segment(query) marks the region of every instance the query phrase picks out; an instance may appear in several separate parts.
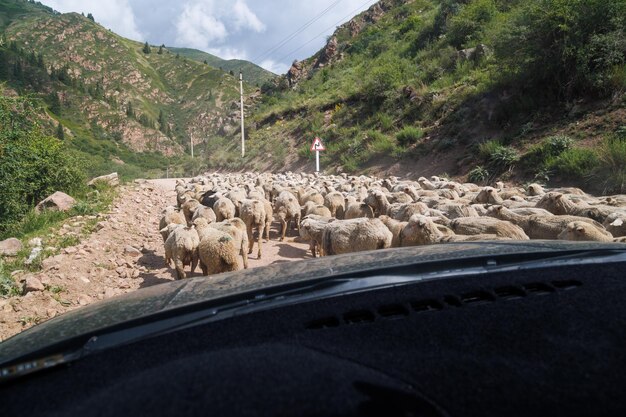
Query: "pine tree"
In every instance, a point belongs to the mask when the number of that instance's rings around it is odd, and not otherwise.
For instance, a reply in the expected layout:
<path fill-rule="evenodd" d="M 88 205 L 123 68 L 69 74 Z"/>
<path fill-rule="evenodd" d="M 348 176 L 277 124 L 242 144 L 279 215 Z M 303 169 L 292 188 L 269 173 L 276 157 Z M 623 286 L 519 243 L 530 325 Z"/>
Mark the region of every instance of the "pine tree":
<path fill-rule="evenodd" d="M 135 113 L 132 104 L 133 103 L 129 101 L 127 105 L 126 114 L 127 116 L 131 118 L 135 118 Z"/>
<path fill-rule="evenodd" d="M 202 62 L 206 65 L 208 65 L 208 63 L 206 59 Z"/>
<path fill-rule="evenodd" d="M 61 113 L 62 109 L 60 100 L 56 92 L 52 92 L 49 96 L 50 106 L 50 111 L 57 115 L 61 115 Z"/>
<path fill-rule="evenodd" d="M 93 17 L 92 13 L 88 13 L 87 18 L 90 20 L 95 22 L 94 15 Z"/>
<path fill-rule="evenodd" d="M 167 131 L 167 122 L 163 111 L 161 108 L 159 115 L 158 124 L 159 122 L 159 128 L 161 132 L 166 133 Z"/>
<path fill-rule="evenodd" d="M 151 49 L 147 41 L 146 41 L 142 50 L 144 54 L 149 54 L 151 53 Z"/>
<path fill-rule="evenodd" d="M 57 127 L 56 136 L 58 139 L 63 140 L 65 139 L 64 133 L 64 129 L 61 123 L 59 122 Z"/>
<path fill-rule="evenodd" d="M 159 48 L 158 53 L 160 55 L 164 54 L 163 53 L 164 45 L 163 43 Z"/>

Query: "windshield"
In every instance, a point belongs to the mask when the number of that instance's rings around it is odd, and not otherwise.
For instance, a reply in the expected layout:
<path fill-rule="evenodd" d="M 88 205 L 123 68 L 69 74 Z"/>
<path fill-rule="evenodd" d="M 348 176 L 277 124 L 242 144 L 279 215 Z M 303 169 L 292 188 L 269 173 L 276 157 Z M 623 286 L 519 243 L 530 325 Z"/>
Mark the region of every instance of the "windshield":
<path fill-rule="evenodd" d="M 533 261 L 537 252 L 564 250 L 552 241 L 599 242 L 619 248 L 626 239 L 626 128 L 623 119 L 626 98 L 626 6 L 619 0 L 600 2 L 445 0 L 352 0 L 309 3 L 236 1 L 231 4 L 209 1 L 153 2 L 149 11 L 133 0 L 108 9 L 93 2 L 44 1 L 40 2 L 0 1 L 0 342 L 67 312 L 73 330 L 56 334 L 63 337 L 195 302 L 257 292 L 277 286 L 409 262 L 451 261 L 505 252 Z M 564 249 L 586 254 L 584 243 Z M 378 256 L 351 258 L 361 252 Z"/>

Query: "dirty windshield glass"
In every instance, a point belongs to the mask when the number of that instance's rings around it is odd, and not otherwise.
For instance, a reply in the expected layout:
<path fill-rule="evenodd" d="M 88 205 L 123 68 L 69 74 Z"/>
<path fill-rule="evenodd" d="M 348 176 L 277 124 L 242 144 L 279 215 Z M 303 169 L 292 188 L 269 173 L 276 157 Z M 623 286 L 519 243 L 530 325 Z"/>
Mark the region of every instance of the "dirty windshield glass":
<path fill-rule="evenodd" d="M 0 0 L 0 342 L 52 319 L 90 320 L 91 325 L 105 325 L 112 311 L 147 314 L 144 297 L 155 297 L 158 306 L 171 306 L 189 294 L 217 297 L 409 259 L 414 263 L 433 254 L 450 257 L 503 243 L 529 253 L 550 241 L 621 243 L 626 240 L 626 3 L 622 1 L 496 0 L 325 0 L 317 2 L 188 0 L 176 2 L 117 1 L 114 8 L 94 2 Z M 423 247 L 409 256 L 403 248 Z"/>

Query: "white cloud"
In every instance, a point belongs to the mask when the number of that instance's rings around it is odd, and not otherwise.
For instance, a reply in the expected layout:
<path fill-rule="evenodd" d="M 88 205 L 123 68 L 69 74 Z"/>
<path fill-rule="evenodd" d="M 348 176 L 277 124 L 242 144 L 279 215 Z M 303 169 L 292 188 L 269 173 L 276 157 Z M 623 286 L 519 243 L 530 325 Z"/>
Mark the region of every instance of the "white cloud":
<path fill-rule="evenodd" d="M 139 30 L 136 23 L 136 19 L 128 0 L 108 0 L 104 1 L 94 0 L 49 0 L 44 3 L 56 10 L 64 13 L 71 12 L 83 12 L 86 16 L 89 12 L 94 16 L 95 20 L 103 26 L 110 29 L 116 33 L 128 38 L 141 41 L 144 40 L 144 36 Z"/>
<path fill-rule="evenodd" d="M 239 59 L 246 60 L 247 58 L 245 51 L 234 48 L 226 47 L 221 47 L 217 48 L 208 48 L 207 52 L 214 55 L 226 60 L 235 59 Z"/>
<path fill-rule="evenodd" d="M 176 21 L 177 36 L 176 40 L 177 44 L 200 49 L 208 48 L 211 43 L 216 41 L 221 42 L 227 38 L 228 32 L 225 25 L 214 15 L 215 11 L 212 1 L 204 2 L 187 3 L 184 7 L 183 11 Z"/>
<path fill-rule="evenodd" d="M 267 70 L 275 74 L 284 74 L 289 70 L 290 66 L 289 64 L 288 64 L 277 62 L 271 59 L 268 59 L 263 61 L 259 64 L 258 65 Z"/>
<path fill-rule="evenodd" d="M 237 0 L 233 7 L 233 11 L 235 19 L 235 26 L 237 29 L 246 28 L 252 29 L 254 31 L 259 33 L 265 31 L 266 27 L 255 14 L 251 11 L 247 5 L 244 0 Z"/>

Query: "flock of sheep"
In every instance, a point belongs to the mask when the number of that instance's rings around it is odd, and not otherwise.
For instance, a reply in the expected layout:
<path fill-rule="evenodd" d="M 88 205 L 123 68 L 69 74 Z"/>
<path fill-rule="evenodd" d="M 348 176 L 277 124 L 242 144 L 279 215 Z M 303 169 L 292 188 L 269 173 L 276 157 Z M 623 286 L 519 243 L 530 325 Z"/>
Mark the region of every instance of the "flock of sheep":
<path fill-rule="evenodd" d="M 461 241 L 551 239 L 583 241 L 626 242 L 626 195 L 593 197 L 576 188 L 545 190 L 538 184 L 531 184 L 527 189 L 507 187 L 499 182 L 496 188 L 456 182 L 436 177 L 414 181 L 403 180 L 393 177 L 382 179 L 363 176 L 326 176 L 314 174 L 248 174 L 214 174 L 195 178 L 188 183 L 178 180 L 176 188 L 178 206 L 165 207 L 159 228 L 164 240 L 166 261 L 169 266 L 173 260 L 178 280 L 186 277 L 184 268 L 190 264 L 192 273 L 199 263 L 205 276 L 239 269 L 238 256 L 242 256 L 243 268 L 248 268 L 247 256 L 257 242 L 257 256 L 261 259 L 263 236 L 268 242 L 270 226 L 275 219 L 281 223 L 280 238 L 283 242 L 290 223 L 309 244 L 313 256 L 323 256 L 378 249 Z"/>

